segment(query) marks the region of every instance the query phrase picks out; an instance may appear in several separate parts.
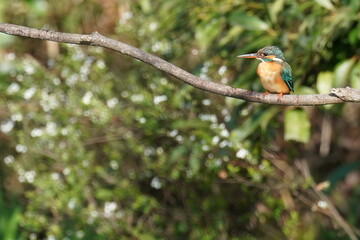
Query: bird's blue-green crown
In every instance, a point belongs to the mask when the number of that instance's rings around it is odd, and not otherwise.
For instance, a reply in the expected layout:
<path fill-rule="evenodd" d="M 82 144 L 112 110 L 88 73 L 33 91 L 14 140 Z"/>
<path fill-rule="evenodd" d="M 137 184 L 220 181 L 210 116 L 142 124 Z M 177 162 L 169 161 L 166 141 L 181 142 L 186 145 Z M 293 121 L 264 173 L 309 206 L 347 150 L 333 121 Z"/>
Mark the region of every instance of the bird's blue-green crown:
<path fill-rule="evenodd" d="M 266 47 L 265 47 L 259 50 L 257 53 L 260 55 L 266 56 L 271 55 L 275 55 L 277 59 L 278 58 L 284 61 L 285 61 L 285 59 L 281 50 L 276 46 L 268 46 Z"/>

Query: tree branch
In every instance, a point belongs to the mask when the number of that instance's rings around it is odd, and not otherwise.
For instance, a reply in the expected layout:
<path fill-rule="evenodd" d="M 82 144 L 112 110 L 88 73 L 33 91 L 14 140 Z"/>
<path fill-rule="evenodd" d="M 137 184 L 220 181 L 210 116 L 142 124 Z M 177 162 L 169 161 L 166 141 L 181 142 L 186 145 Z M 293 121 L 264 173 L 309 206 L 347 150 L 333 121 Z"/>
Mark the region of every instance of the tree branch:
<path fill-rule="evenodd" d="M 265 95 L 261 93 L 232 87 L 218 83 L 205 80 L 195 76 L 184 70 L 160 58 L 119 41 L 108 38 L 96 32 L 89 34 L 74 34 L 36 29 L 12 24 L 0 23 L 0 32 L 12 35 L 59 42 L 83 45 L 89 45 L 103 47 L 137 59 L 158 69 L 192 86 L 202 90 L 225 96 L 241 99 L 246 101 L 270 104 L 302 106 L 313 105 L 321 105 L 348 102 L 360 102 L 360 90 L 357 90 L 349 88 L 333 89 L 330 94 L 305 95 L 285 95 L 279 99 L 276 94 L 271 94 Z"/>

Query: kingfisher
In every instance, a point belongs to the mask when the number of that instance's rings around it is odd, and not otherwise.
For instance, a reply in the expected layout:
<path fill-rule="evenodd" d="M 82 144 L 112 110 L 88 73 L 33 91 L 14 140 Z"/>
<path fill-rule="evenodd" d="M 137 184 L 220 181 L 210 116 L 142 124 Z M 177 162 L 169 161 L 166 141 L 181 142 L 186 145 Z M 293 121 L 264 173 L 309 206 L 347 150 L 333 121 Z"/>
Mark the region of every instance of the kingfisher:
<path fill-rule="evenodd" d="M 261 61 L 257 68 L 257 75 L 259 76 L 262 86 L 267 90 L 264 94 L 268 94 L 269 92 L 278 94 L 278 100 L 284 94 L 289 94 L 291 90 L 294 93 L 294 89 L 292 77 L 292 70 L 289 64 L 286 62 L 282 52 L 277 46 L 268 46 L 263 48 L 262 48 L 256 53 L 247 54 L 236 56 L 243 58 L 255 58 Z"/>

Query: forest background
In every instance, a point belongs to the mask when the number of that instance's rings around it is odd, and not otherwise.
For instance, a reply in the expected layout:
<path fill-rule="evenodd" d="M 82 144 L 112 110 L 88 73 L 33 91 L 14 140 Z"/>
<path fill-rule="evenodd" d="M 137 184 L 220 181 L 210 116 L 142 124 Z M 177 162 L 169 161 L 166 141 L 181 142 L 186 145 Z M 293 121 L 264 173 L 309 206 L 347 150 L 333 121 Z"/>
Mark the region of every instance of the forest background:
<path fill-rule="evenodd" d="M 71 45 L 16 37 L 0 34 L 0 165 L 0 238 L 5 240 L 18 239 L 150 239 L 356 239 L 360 232 L 360 105 L 348 103 L 315 107 L 289 107 L 258 104 L 216 95 L 193 88 L 141 62 L 98 47 Z M 182 0 L 70 0 L 66 1 L 44 0 L 1 0 L 0 5 L 0 21 L 30 27 L 75 33 L 89 33 L 97 31 L 106 36 L 122 41 L 158 56 L 204 79 L 254 91 L 264 91 L 256 75 L 257 61 L 235 58 L 240 54 L 255 52 L 266 45 L 276 45 L 283 49 L 287 62 L 292 66 L 296 94 L 328 93 L 332 87 L 349 86 L 360 90 L 360 0 L 318 0 L 314 1 L 288 0 L 263 1 L 225 0 L 221 1 L 207 0 L 190 1 Z"/>

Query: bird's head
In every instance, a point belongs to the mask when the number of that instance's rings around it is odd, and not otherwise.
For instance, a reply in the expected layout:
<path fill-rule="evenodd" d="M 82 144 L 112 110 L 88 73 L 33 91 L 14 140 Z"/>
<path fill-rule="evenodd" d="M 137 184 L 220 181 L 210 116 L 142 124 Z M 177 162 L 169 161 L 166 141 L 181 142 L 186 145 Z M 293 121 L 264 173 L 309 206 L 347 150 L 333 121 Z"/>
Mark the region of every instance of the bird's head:
<path fill-rule="evenodd" d="M 282 52 L 278 47 L 274 46 L 267 46 L 257 51 L 259 52 L 255 53 L 247 54 L 237 56 L 237 57 L 246 58 L 255 58 L 264 62 L 273 62 L 271 61 L 284 62 L 285 60 L 285 59 Z"/>

